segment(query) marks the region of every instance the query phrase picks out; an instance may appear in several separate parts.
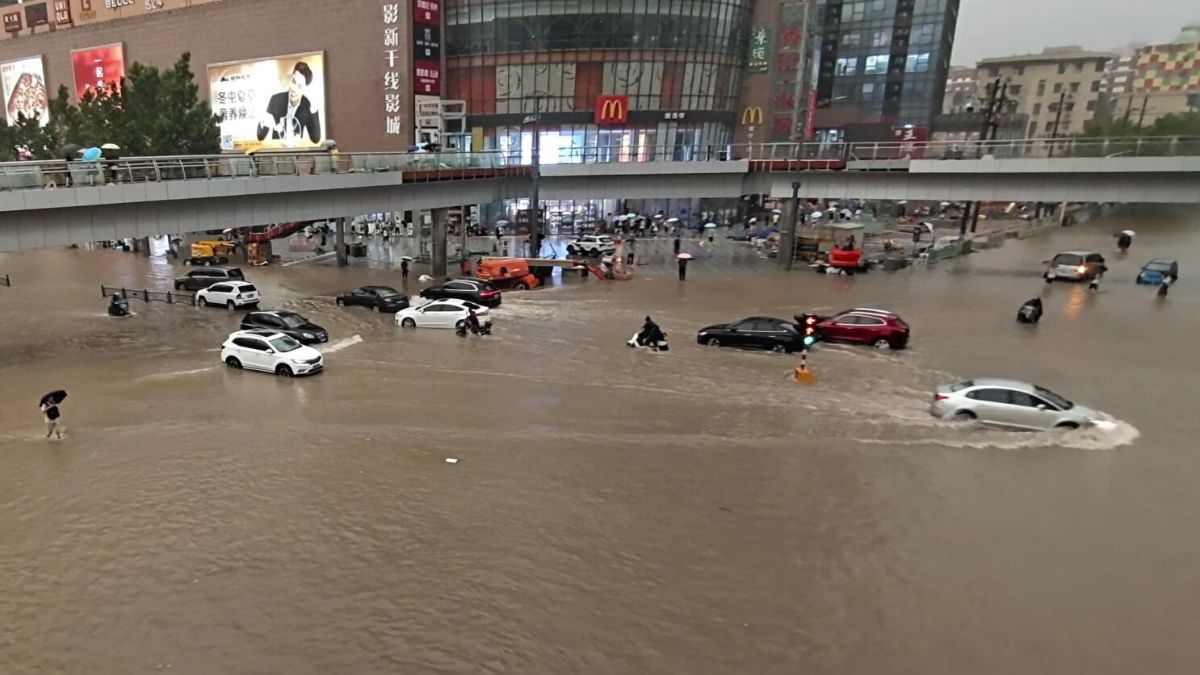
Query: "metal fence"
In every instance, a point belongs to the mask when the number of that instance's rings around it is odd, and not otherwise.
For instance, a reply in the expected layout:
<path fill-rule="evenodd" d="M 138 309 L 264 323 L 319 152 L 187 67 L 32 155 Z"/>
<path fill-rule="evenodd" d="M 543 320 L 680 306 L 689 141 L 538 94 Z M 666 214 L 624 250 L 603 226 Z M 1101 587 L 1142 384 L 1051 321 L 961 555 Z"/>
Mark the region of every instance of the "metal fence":
<path fill-rule="evenodd" d="M 0 163 L 0 190 L 49 189 L 112 184 L 231 178 L 397 172 L 406 183 L 528 174 L 532 158 L 504 151 L 421 153 L 335 153 L 306 151 L 271 151 L 247 155 L 136 157 L 89 162 L 59 160 Z M 767 161 L 823 160 L 834 162 L 928 159 L 1009 159 L 1083 157 L 1098 158 L 1129 157 L 1200 157 L 1200 137 L 1167 137 L 1101 138 L 1051 138 L 960 142 L 938 141 L 910 143 L 764 143 L 754 144 L 568 147 L 540 154 L 541 163 L 597 163 Z M 813 168 L 844 168 L 837 164 L 817 164 Z"/>
<path fill-rule="evenodd" d="M 112 287 L 101 285 L 101 297 L 109 298 L 115 294 L 125 299 L 137 299 L 146 302 L 162 302 L 168 304 L 180 304 L 195 305 L 195 294 L 183 292 L 163 292 L 144 290 L 127 289 L 123 287 Z"/>

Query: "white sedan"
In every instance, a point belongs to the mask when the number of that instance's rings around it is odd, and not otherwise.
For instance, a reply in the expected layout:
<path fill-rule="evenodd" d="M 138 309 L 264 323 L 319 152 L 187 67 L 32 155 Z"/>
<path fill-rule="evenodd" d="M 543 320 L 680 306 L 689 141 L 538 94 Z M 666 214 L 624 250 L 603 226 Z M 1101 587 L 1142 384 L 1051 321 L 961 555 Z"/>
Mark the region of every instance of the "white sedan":
<path fill-rule="evenodd" d="M 426 328 L 454 328 L 461 322 L 465 322 L 468 317 L 468 309 L 474 309 L 481 325 L 491 324 L 491 320 L 488 308 L 473 302 L 457 299 L 441 299 L 432 301 L 420 306 L 403 309 L 396 313 L 395 320 L 398 326 L 409 328 L 421 327 Z"/>

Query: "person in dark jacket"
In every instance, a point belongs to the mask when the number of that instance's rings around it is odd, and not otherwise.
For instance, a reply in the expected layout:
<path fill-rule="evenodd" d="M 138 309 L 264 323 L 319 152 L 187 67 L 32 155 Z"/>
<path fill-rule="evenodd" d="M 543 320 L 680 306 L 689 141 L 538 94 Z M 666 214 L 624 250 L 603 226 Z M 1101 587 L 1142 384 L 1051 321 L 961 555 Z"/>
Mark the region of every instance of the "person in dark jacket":
<path fill-rule="evenodd" d="M 688 263 L 688 259 L 683 258 L 678 260 L 678 277 L 680 281 L 686 280 L 687 268 Z"/>
<path fill-rule="evenodd" d="M 289 145 L 296 145 L 306 137 L 313 144 L 321 142 L 322 132 L 319 113 L 313 110 L 311 103 L 304 93 L 313 80 L 312 70 L 304 61 L 296 63 L 291 75 L 287 91 L 277 93 L 270 97 L 264 116 L 260 119 L 257 130 L 258 140 L 263 141 L 269 136 L 274 140 L 290 141 Z"/>

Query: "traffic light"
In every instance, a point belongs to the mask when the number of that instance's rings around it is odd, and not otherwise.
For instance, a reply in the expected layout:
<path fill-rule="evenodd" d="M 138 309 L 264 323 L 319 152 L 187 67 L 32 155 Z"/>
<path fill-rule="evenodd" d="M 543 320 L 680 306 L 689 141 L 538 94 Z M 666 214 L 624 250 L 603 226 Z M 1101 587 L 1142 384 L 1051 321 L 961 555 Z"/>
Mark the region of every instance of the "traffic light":
<path fill-rule="evenodd" d="M 818 338 L 816 331 L 816 326 L 818 322 L 818 317 L 813 314 L 804 314 L 802 318 L 803 345 L 806 349 L 815 344 Z"/>

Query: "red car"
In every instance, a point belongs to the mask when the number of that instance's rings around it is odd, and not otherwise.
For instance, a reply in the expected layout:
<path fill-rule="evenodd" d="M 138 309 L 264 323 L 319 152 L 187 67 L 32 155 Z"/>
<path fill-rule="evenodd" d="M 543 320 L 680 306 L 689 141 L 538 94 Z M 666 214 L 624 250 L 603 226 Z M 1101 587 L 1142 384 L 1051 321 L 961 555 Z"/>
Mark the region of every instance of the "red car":
<path fill-rule="evenodd" d="M 823 341 L 867 344 L 882 349 L 902 349 L 907 346 L 910 335 L 910 328 L 898 315 L 884 310 L 865 308 L 853 308 L 828 317 L 821 317 L 816 326 L 816 333 Z"/>

